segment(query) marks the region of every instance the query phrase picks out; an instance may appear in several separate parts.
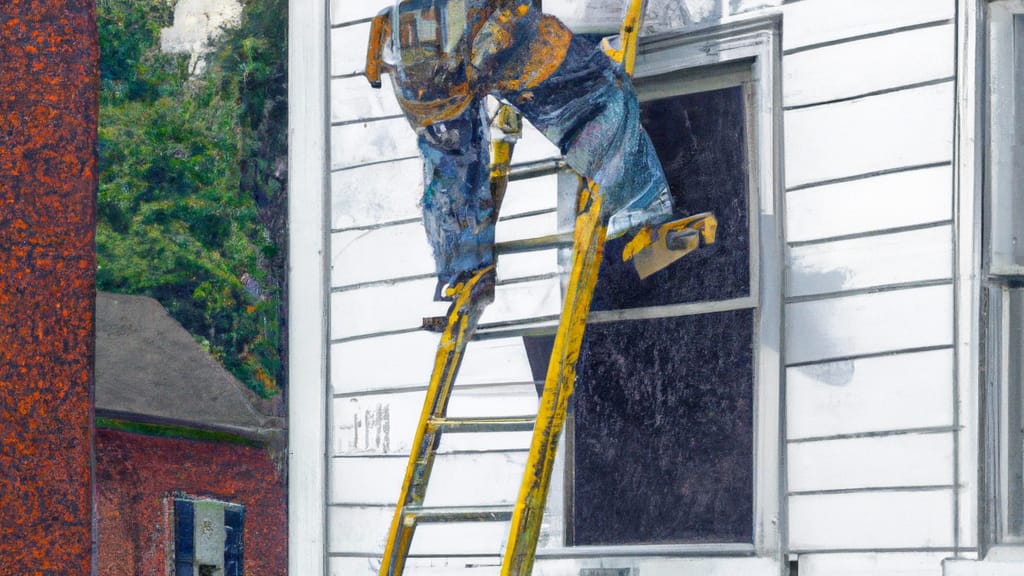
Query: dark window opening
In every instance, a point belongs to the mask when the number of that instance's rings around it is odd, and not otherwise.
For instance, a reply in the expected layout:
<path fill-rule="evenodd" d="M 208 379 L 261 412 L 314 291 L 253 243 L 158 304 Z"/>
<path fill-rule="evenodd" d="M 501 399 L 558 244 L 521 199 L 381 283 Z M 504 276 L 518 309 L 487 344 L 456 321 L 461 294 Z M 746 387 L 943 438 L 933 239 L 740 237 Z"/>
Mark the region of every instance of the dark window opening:
<path fill-rule="evenodd" d="M 745 543 L 753 542 L 754 334 L 757 312 L 751 304 L 724 311 L 700 310 L 690 315 L 590 324 L 579 365 L 570 430 L 570 472 L 567 482 L 567 543 L 574 545 Z M 593 310 L 632 309 L 675 304 L 708 304 L 752 296 L 750 209 L 746 97 L 742 85 L 652 100 L 642 104 L 642 119 L 654 143 L 681 213 L 714 212 L 719 220 L 719 240 L 641 282 L 629 265 L 616 258 L 625 239 L 608 242 L 593 303 Z"/>

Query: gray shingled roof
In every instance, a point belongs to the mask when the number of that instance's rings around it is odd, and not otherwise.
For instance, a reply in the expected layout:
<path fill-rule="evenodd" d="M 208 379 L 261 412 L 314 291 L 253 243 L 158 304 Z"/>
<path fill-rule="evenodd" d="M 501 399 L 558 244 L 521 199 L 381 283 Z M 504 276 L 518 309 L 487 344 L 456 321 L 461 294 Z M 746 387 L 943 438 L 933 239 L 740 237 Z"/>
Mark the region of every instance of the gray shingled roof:
<path fill-rule="evenodd" d="M 148 297 L 105 293 L 97 294 L 96 311 L 95 397 L 97 415 L 239 433 L 249 437 L 260 437 L 269 428 L 279 428 L 278 420 L 259 414 L 238 381 L 207 353 L 181 325 L 176 322 L 156 300 Z"/>

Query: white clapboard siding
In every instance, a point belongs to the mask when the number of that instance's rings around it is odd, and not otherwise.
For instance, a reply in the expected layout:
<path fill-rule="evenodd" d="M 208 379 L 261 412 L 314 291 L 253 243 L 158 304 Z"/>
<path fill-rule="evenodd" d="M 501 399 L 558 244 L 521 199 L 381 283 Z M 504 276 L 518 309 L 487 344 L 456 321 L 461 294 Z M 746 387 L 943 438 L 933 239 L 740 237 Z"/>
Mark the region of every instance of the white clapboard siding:
<path fill-rule="evenodd" d="M 854 1 L 818 0 L 804 0 L 785 5 L 785 33 L 782 37 L 784 51 L 809 45 L 835 41 L 858 36 L 883 32 L 893 29 L 953 18 L 955 9 L 955 0 L 858 0 Z"/>
<path fill-rule="evenodd" d="M 790 191 L 786 195 L 786 235 L 789 242 L 801 242 L 846 235 L 880 231 L 890 228 L 913 226 L 950 220 L 952 216 L 952 173 L 950 165 L 911 170 Z"/>
<path fill-rule="evenodd" d="M 953 426 L 953 349 L 946 349 L 791 367 L 786 370 L 787 408 L 787 433 L 790 440 L 858 433 Z"/>
<path fill-rule="evenodd" d="M 426 386 L 434 363 L 439 334 L 420 331 L 340 342 L 331 346 L 331 380 L 334 394 L 351 394 L 388 388 L 395 389 Z M 532 381 L 532 373 L 522 338 L 516 337 L 475 341 L 469 343 L 456 382 L 456 386 L 507 383 L 524 383 Z M 399 353 L 400 361 L 391 360 L 395 352 Z"/>
<path fill-rule="evenodd" d="M 330 68 L 332 76 L 340 76 L 361 74 L 365 71 L 367 49 L 370 27 L 369 21 L 355 24 L 332 28 L 330 36 Z"/>
<path fill-rule="evenodd" d="M 470 454 L 447 454 L 438 456 L 433 467 L 429 486 L 424 504 L 428 506 L 474 506 L 511 504 L 515 502 L 525 468 L 527 451 Z M 331 485 L 330 504 L 373 504 L 394 505 L 398 497 L 408 462 L 406 457 L 359 457 L 355 458 L 333 458 L 330 471 Z"/>
<path fill-rule="evenodd" d="M 410 550 L 410 555 L 497 555 L 504 543 L 508 532 L 509 522 L 473 522 L 447 524 L 439 523 L 418 525 Z M 328 532 L 328 553 L 365 554 L 379 554 L 383 552 L 394 508 L 386 507 L 347 507 L 331 506 L 328 510 L 328 518 L 331 528 Z"/>
<path fill-rule="evenodd" d="M 394 0 L 330 0 L 330 20 L 333 25 L 343 24 L 349 22 L 357 20 L 362 20 L 376 15 L 381 10 L 394 4 Z"/>
<path fill-rule="evenodd" d="M 953 242 L 951 226 L 944 225 L 938 227 L 831 242 L 792 247 L 789 252 L 789 265 L 787 269 L 787 296 L 796 297 L 897 284 L 952 278 Z"/>
<path fill-rule="evenodd" d="M 785 112 L 785 163 L 787 188 L 910 166 L 948 161 L 952 158 L 953 114 L 953 82 L 948 82 L 847 101 Z"/>
<path fill-rule="evenodd" d="M 335 233 L 331 236 L 332 262 L 332 286 L 336 287 L 397 278 L 433 273 L 435 269 L 431 251 L 422 223 L 415 222 L 407 224 L 387 226 L 371 230 L 357 230 Z"/>
<path fill-rule="evenodd" d="M 380 89 L 371 87 L 365 77 L 355 76 L 356 77 L 335 78 L 330 82 L 331 105 L 331 123 L 362 121 L 377 118 L 402 114 L 390 82 L 386 80 Z"/>
<path fill-rule="evenodd" d="M 430 277 L 422 280 L 404 281 L 390 285 L 369 287 L 333 293 L 331 297 L 331 336 L 333 340 L 358 336 L 366 336 L 389 331 L 414 329 L 420 326 L 422 317 L 443 315 L 446 311 L 446 303 L 432 301 L 436 281 Z"/>
<path fill-rule="evenodd" d="M 951 345 L 953 340 L 953 307 L 951 286 L 944 285 L 834 298 L 824 300 L 786 304 L 786 364 L 805 363 L 924 347 Z"/>
<path fill-rule="evenodd" d="M 338 397 L 333 400 L 334 420 L 332 455 L 368 455 L 409 454 L 424 401 L 424 391 L 415 391 L 352 397 Z M 538 401 L 535 388 L 532 383 L 524 385 L 510 385 L 458 390 L 452 395 L 447 413 L 449 417 L 523 416 L 535 413 Z M 446 452 L 472 450 L 518 450 L 529 448 L 530 432 L 497 432 L 493 433 L 454 433 L 443 435 L 439 450 Z"/>
<path fill-rule="evenodd" d="M 877 437 L 868 437 L 792 443 L 788 447 L 789 491 L 795 492 L 891 487 L 953 485 L 953 433 L 936 434 L 911 434 Z"/>
<path fill-rule="evenodd" d="M 537 177 L 510 181 L 500 209 L 501 218 L 547 209 L 553 209 L 557 207 L 558 189 L 558 177 L 556 173 Z M 521 161 L 517 152 L 514 156 L 516 162 Z"/>
<path fill-rule="evenodd" d="M 483 557 L 466 557 L 446 558 L 427 557 L 423 558 L 410 557 L 405 564 L 405 573 L 409 576 L 499 576 L 501 557 L 495 555 Z M 381 562 L 380 557 L 381 552 L 374 556 L 342 556 L 329 558 L 329 576 L 378 576 Z"/>
<path fill-rule="evenodd" d="M 790 549 L 795 551 L 868 549 L 869 550 L 944 547 L 953 547 L 953 496 L 951 488 L 916 492 L 890 491 L 876 491 L 834 494 L 790 495 L 789 500 Z"/>
<path fill-rule="evenodd" d="M 333 126 L 331 130 L 331 169 L 336 170 L 374 162 L 379 162 L 413 157 L 418 155 L 417 139 L 414 132 L 404 117 L 400 117 L 362 123 Z M 378 171 L 387 169 L 379 166 Z"/>
<path fill-rule="evenodd" d="M 541 237 L 556 234 L 558 230 L 558 214 L 554 211 L 509 219 L 501 221 L 497 224 L 495 233 L 496 241 L 500 243 Z"/>
<path fill-rule="evenodd" d="M 942 561 L 951 555 L 947 552 L 894 552 L 884 553 L 871 552 L 867 553 L 811 554 L 799 556 L 799 575 L 804 576 L 939 576 L 943 574 Z"/>
<path fill-rule="evenodd" d="M 422 193 L 423 170 L 421 161 L 418 157 L 382 165 L 377 164 L 332 172 L 332 228 L 339 229 L 354 227 L 379 225 L 385 223 L 419 218 L 421 214 L 419 203 Z M 387 178 L 381 178 L 382 172 L 386 172 Z"/>
<path fill-rule="evenodd" d="M 424 317 L 445 315 L 448 303 L 432 301 L 436 280 L 432 278 L 404 281 L 386 285 L 375 285 L 332 293 L 331 337 L 335 340 L 357 336 L 367 336 L 388 331 L 418 329 Z M 488 307 L 481 318 L 481 325 L 514 321 L 524 321 L 531 318 L 557 315 L 560 310 L 560 286 L 558 277 L 548 277 L 530 281 L 496 286 L 495 302 Z"/>
<path fill-rule="evenodd" d="M 955 31 L 952 23 L 946 25 L 918 29 L 829 46 L 785 56 L 783 60 L 783 104 L 787 107 L 824 102 L 952 76 L 954 72 L 954 47 Z"/>
<path fill-rule="evenodd" d="M 559 269 L 557 248 L 539 251 L 502 254 L 498 256 L 497 268 L 498 282 L 519 278 L 558 273 Z"/>
<path fill-rule="evenodd" d="M 387 226 L 370 230 L 355 230 L 333 233 L 332 238 L 332 286 L 338 287 L 434 273 L 435 267 L 431 249 L 421 222 L 414 222 L 406 224 Z M 557 249 L 500 255 L 497 262 L 498 282 L 504 282 L 520 278 L 557 273 Z M 519 218 L 498 224 L 498 240 L 503 241 L 539 236 L 538 231 L 553 235 L 556 226 L 555 215 L 551 213 L 528 218 Z"/>
<path fill-rule="evenodd" d="M 560 277 L 552 276 L 528 282 L 520 282 L 497 286 L 495 302 L 486 309 L 480 321 L 481 326 L 498 323 L 522 321 L 534 318 L 557 316 L 561 310 Z"/>

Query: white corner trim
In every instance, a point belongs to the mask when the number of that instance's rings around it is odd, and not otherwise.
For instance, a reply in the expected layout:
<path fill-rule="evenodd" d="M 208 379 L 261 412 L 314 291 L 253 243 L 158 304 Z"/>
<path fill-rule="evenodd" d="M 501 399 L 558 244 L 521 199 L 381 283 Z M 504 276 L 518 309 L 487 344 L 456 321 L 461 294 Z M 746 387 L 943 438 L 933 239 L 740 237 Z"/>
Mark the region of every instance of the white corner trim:
<path fill-rule="evenodd" d="M 327 361 L 326 302 L 326 205 L 328 168 L 327 153 L 327 26 L 327 0 L 289 0 L 289 82 L 288 91 L 289 113 L 289 391 L 289 573 L 304 576 L 324 576 L 326 572 L 325 538 Z"/>
<path fill-rule="evenodd" d="M 978 83 L 978 50 L 981 41 L 977 0 L 957 0 L 957 70 L 956 119 L 954 149 L 954 237 L 955 311 L 954 329 L 956 363 L 954 376 L 956 389 L 955 422 L 961 427 L 956 436 L 956 458 L 954 476 L 957 486 L 955 535 L 957 547 L 976 548 L 979 518 L 977 469 L 979 465 L 978 440 L 980 430 L 978 398 L 980 384 L 978 371 L 980 331 L 980 283 L 981 241 L 980 234 L 982 161 L 978 144 L 980 103 L 984 97 Z M 961 553 L 958 549 L 954 554 L 960 558 Z"/>

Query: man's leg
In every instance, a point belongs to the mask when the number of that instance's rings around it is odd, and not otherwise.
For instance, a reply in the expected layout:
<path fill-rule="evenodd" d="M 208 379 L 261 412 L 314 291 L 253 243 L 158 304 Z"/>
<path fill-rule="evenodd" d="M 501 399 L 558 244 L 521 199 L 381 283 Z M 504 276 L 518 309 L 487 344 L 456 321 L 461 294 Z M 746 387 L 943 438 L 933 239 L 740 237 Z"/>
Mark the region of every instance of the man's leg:
<path fill-rule="evenodd" d="M 495 263 L 494 228 L 497 216 L 489 187 L 489 133 L 484 109 L 481 103 L 475 101 L 464 112 L 454 119 L 433 124 L 419 131 L 419 147 L 424 160 L 424 192 L 422 200 L 423 216 L 427 237 L 433 251 L 438 279 L 437 297 L 444 298 L 443 285 L 452 287 L 466 280 L 476 271 Z"/>
<path fill-rule="evenodd" d="M 640 123 L 639 106 L 629 78 L 592 42 L 573 36 L 561 62 L 552 73 L 534 86 L 508 90 L 497 90 L 498 95 L 516 106 L 526 118 L 560 148 L 570 166 L 599 185 L 604 203 L 604 214 L 608 221 L 608 237 L 612 238 L 643 225 L 656 224 L 669 219 L 672 213 L 672 200 L 668 185 L 652 144 Z M 559 21 L 544 16 L 533 38 L 522 38 L 524 46 L 544 50 L 549 43 L 548 36 L 558 35 Z M 514 66 L 498 71 L 501 76 L 510 77 L 518 73 Z M 510 83 L 498 80 L 494 85 L 499 87 Z"/>

